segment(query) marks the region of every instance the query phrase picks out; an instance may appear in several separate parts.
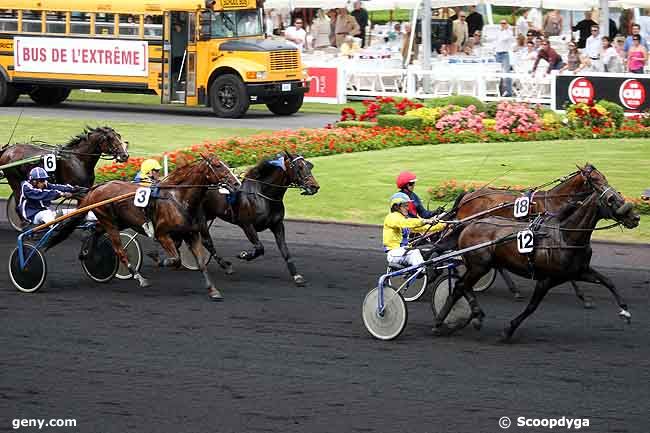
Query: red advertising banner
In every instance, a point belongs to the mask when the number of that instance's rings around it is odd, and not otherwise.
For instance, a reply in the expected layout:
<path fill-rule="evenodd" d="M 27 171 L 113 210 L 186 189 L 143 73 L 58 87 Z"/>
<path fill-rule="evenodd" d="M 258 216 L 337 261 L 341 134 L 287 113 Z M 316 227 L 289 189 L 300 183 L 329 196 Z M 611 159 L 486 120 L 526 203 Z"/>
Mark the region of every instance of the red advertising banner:
<path fill-rule="evenodd" d="M 336 68 L 311 67 L 307 69 L 310 80 L 310 91 L 304 95 L 307 97 L 318 98 L 337 98 L 337 90 L 338 86 L 337 77 L 338 72 Z"/>

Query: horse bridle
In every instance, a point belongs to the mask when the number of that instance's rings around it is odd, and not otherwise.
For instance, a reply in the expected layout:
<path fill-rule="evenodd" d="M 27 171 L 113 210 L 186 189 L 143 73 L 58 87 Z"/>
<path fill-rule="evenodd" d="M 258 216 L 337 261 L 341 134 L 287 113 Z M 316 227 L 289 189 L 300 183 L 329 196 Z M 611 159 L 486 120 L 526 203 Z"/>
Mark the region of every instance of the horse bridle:
<path fill-rule="evenodd" d="M 289 157 L 289 164 L 293 171 L 294 175 L 297 179 L 298 183 L 292 182 L 289 187 L 294 187 L 304 189 L 307 187 L 306 182 L 307 176 L 303 175 L 297 166 L 296 162 L 302 160 L 305 165 L 310 169 L 314 166 L 309 162 L 303 157 L 303 156 L 299 155 L 292 159 Z"/>
<path fill-rule="evenodd" d="M 230 167 L 223 162 L 220 158 L 218 161 L 220 165 L 228 171 L 237 182 L 240 187 L 241 183 Z M 212 159 L 205 157 L 204 158 L 207 163 L 209 168 L 215 176 L 215 177 L 219 178 L 220 177 L 212 163 Z M 227 182 L 223 180 L 216 184 L 219 188 L 223 187 L 229 190 L 231 186 Z"/>

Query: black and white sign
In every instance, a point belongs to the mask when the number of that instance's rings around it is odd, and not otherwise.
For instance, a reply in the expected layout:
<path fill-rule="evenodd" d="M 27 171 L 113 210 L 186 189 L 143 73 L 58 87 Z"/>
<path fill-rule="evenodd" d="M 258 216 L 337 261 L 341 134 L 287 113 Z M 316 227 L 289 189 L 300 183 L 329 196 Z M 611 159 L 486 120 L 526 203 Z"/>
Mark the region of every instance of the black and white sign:
<path fill-rule="evenodd" d="M 139 187 L 136 191 L 134 198 L 134 206 L 143 208 L 147 206 L 149 202 L 151 191 L 150 187 Z"/>
<path fill-rule="evenodd" d="M 517 247 L 519 252 L 523 254 L 529 253 L 533 251 L 534 247 L 534 236 L 532 230 L 524 230 L 517 233 Z"/>
<path fill-rule="evenodd" d="M 53 172 L 56 171 L 56 155 L 54 154 L 47 154 L 43 156 L 43 162 L 45 170 L 49 172 Z"/>
<path fill-rule="evenodd" d="M 528 196 L 523 196 L 516 199 L 514 205 L 514 218 L 521 218 L 527 216 L 529 212 L 530 208 L 530 200 Z"/>

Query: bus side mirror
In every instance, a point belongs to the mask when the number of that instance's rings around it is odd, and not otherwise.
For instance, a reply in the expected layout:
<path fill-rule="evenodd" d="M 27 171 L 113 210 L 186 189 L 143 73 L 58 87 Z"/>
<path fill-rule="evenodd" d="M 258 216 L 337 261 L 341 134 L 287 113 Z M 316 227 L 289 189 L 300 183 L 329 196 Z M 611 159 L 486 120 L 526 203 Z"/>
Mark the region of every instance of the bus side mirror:
<path fill-rule="evenodd" d="M 203 11 L 200 13 L 199 26 L 199 40 L 210 40 L 212 31 L 211 33 L 212 11 Z"/>

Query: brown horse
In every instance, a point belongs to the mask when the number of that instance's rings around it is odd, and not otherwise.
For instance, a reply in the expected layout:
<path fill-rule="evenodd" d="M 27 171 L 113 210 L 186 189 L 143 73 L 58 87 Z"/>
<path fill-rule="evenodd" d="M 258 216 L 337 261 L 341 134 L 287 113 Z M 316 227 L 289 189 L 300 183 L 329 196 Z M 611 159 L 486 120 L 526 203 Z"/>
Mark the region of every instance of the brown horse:
<path fill-rule="evenodd" d="M 81 133 L 70 140 L 67 144 L 57 147 L 38 144 L 16 144 L 4 147 L 0 152 L 0 166 L 32 157 L 53 153 L 57 155 L 56 169 L 54 173 L 52 181 L 56 183 L 68 184 L 88 188 L 94 184 L 95 176 L 95 167 L 101 155 L 108 155 L 120 162 L 128 161 L 129 155 L 127 149 L 128 145 L 114 129 L 106 126 L 92 129 L 87 128 Z M 34 162 L 7 168 L 2 171 L 8 182 L 13 192 L 15 203 L 19 202 L 21 191 L 20 186 L 21 182 L 27 179 L 29 171 L 36 166 L 43 166 L 41 161 Z"/>
<path fill-rule="evenodd" d="M 597 186 L 601 188 L 608 183 L 605 176 L 592 165 L 587 163 L 584 167 L 578 167 L 577 171 L 558 179 L 559 183 L 553 188 L 547 191 L 537 190 L 529 192 L 531 205 L 529 215 L 534 216 L 547 211 L 557 211 L 565 205 L 570 197 L 581 194 L 586 195 L 594 191 Z M 522 196 L 522 192 L 502 189 L 487 188 L 482 189 L 462 195 L 457 199 L 452 211 L 456 219 L 462 219 L 486 210 L 497 208 L 488 215 L 512 218 L 514 209 L 512 205 L 500 206 L 506 204 L 513 204 L 516 199 Z M 509 288 L 516 298 L 521 298 L 521 294 L 508 274 L 498 269 Z M 592 303 L 584 295 L 575 282 L 570 281 L 576 294 L 586 308 L 592 308 Z"/>
<path fill-rule="evenodd" d="M 208 196 L 204 203 L 204 210 L 208 221 L 218 217 L 225 221 L 240 226 L 253 246 L 253 250 L 240 252 L 238 258 L 249 261 L 264 254 L 264 247 L 256 233 L 269 229 L 273 232 L 279 249 L 296 284 L 300 286 L 305 285 L 305 278 L 297 272 L 286 244 L 284 222 L 285 211 L 283 198 L 288 188 L 295 187 L 302 189 L 302 195 L 315 195 L 320 187 L 311 171 L 313 165 L 298 154 L 291 154 L 285 151 L 274 159 L 262 161 L 246 173 L 241 188 L 233 199 L 212 191 L 208 192 Z M 223 267 L 231 266 L 217 255 L 211 243 L 207 230 L 203 235 L 205 246 Z"/>
<path fill-rule="evenodd" d="M 449 333 L 443 322 L 452 307 L 461 296 L 465 296 L 472 308 L 472 321 L 477 330 L 481 327 L 484 315 L 471 289 L 477 281 L 493 267 L 506 269 L 524 277 L 535 279 L 537 283 L 533 294 L 526 309 L 510 323 L 504 332 L 504 339 L 509 340 L 519 325 L 534 312 L 548 291 L 559 284 L 572 280 L 603 284 L 610 289 L 621 309 L 619 315 L 628 321 L 631 316 L 626 305 L 619 296 L 611 280 L 595 270 L 590 265 L 592 250 L 590 244 L 592 233 L 600 219 L 613 219 L 628 228 L 638 227 L 640 217 L 633 210 L 632 203 L 626 203 L 623 197 L 607 184 L 603 187 L 594 185 L 595 190 L 586 199 L 568 203 L 557 215 L 543 215 L 533 222 L 520 222 L 500 217 L 490 217 L 470 223 L 460 234 L 458 245 L 461 249 L 491 241 L 500 241 L 494 245 L 469 252 L 463 256 L 467 271 L 458 282 L 434 323 L 434 333 Z M 519 253 L 516 234 L 526 228 L 536 233 L 531 241 L 534 249 L 528 254 Z"/>
<path fill-rule="evenodd" d="M 201 161 L 176 169 L 152 189 L 151 200 L 146 208 L 136 207 L 132 199 L 126 200 L 97 208 L 94 212 L 98 220 L 98 236 L 103 230 L 107 233 L 120 262 L 128 267 L 135 279 L 139 281 L 141 288 L 149 285 L 148 281 L 135 271 L 128 262 L 128 258 L 120 239 L 120 230 L 129 228 L 146 235 L 142 227 L 149 218 L 153 223 L 156 238 L 169 256 L 159 265 L 177 267 L 181 264 L 177 247 L 183 241 L 187 243 L 195 257 L 208 287 L 209 295 L 213 300 L 221 300 L 222 296 L 219 290 L 213 285 L 206 268 L 201 245 L 201 233 L 207 230 L 202 205 L 210 187 L 226 188 L 229 192 L 233 192 L 241 185 L 228 166 L 217 158 L 204 157 Z M 79 204 L 82 207 L 130 192 L 136 192 L 141 185 L 122 181 L 111 181 L 93 188 Z M 79 222 L 79 217 L 65 222 L 59 233 L 54 235 L 48 246 L 50 248 L 65 239 Z M 92 254 L 92 245 L 89 249 Z"/>

